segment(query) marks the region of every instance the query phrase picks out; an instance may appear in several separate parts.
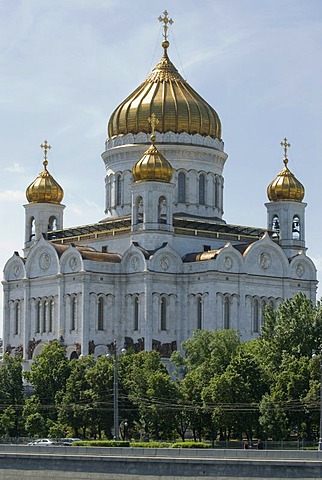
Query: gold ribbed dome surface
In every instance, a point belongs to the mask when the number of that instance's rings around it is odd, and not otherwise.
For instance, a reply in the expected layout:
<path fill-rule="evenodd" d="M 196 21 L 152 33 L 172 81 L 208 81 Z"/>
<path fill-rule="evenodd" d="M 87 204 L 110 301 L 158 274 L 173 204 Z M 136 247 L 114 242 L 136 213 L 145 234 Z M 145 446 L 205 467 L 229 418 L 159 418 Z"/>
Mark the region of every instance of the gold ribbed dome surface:
<path fill-rule="evenodd" d="M 111 116 L 108 125 L 108 134 L 109 138 L 130 133 L 135 134 L 141 132 L 148 133 L 146 119 L 154 112 L 160 121 L 157 129 L 159 133 L 169 132 L 195 134 L 221 139 L 221 123 L 219 117 L 213 108 L 184 80 L 168 57 L 167 50 L 169 42 L 163 41 L 164 54 L 161 59 L 144 82 L 118 106 Z"/>
<path fill-rule="evenodd" d="M 48 163 L 47 158 L 47 149 L 51 149 L 46 140 L 42 146 L 40 147 L 44 148 L 44 159 L 43 163 L 44 169 L 39 174 L 33 182 L 27 187 L 26 192 L 26 196 L 29 203 L 49 203 L 60 204 L 64 196 L 64 192 L 62 188 L 49 172 L 48 173 L 47 167 Z"/>
<path fill-rule="evenodd" d="M 146 150 L 141 159 L 136 162 L 132 168 L 132 172 L 133 178 L 135 182 L 147 180 L 150 180 L 166 182 L 170 182 L 172 178 L 173 174 L 173 169 L 170 163 L 166 159 L 158 150 L 156 146 L 154 145 L 155 137 L 153 134 L 151 137 L 152 145 Z"/>
<path fill-rule="evenodd" d="M 285 138 L 281 145 L 284 146 L 284 152 L 285 157 L 283 161 L 285 166 L 282 170 L 269 185 L 267 188 L 267 195 L 270 201 L 293 201 L 300 202 L 303 200 L 305 192 L 304 186 L 298 181 L 294 175 L 289 169 L 287 165 L 288 164 L 287 153 L 287 149 L 290 145 Z"/>

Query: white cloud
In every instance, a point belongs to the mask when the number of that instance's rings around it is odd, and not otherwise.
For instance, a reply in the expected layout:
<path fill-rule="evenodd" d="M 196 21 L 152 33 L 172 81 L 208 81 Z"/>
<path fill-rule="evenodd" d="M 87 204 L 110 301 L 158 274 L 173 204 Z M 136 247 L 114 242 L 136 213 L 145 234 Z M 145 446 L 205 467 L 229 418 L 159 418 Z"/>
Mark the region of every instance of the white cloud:
<path fill-rule="evenodd" d="M 24 169 L 19 163 L 15 162 L 14 164 L 5 168 L 6 171 L 17 173 L 21 173 L 24 172 Z"/>
<path fill-rule="evenodd" d="M 0 192 L 0 200 L 5 201 L 25 201 L 25 193 L 24 191 L 14 190 L 6 190 L 2 192 Z"/>

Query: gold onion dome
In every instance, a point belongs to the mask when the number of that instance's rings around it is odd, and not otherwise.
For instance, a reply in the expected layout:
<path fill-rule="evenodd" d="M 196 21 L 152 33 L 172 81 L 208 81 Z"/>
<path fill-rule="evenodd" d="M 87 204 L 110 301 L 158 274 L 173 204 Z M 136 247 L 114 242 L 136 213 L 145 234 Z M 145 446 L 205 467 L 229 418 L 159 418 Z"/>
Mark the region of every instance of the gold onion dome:
<path fill-rule="evenodd" d="M 46 141 L 41 146 L 44 150 L 44 159 L 43 163 L 44 169 L 28 187 L 26 190 L 26 196 L 29 203 L 47 203 L 60 204 L 64 196 L 64 192 L 62 188 L 49 172 L 48 173 L 47 167 L 48 163 L 47 158 L 47 150 L 51 148 Z"/>
<path fill-rule="evenodd" d="M 221 139 L 221 123 L 218 115 L 214 109 L 184 80 L 168 57 L 167 51 L 169 44 L 167 37 L 167 23 L 173 23 L 171 19 L 167 19 L 168 12 L 164 11 L 165 17 L 158 18 L 165 23 L 165 31 L 163 44 L 164 53 L 161 59 L 144 82 L 117 107 L 111 116 L 108 125 L 108 134 L 109 138 L 130 133 L 135 134 L 142 132 L 148 133 L 146 121 L 153 111 L 160 120 L 157 132 L 164 133 L 170 131 L 176 133 L 198 134 Z"/>
<path fill-rule="evenodd" d="M 141 159 L 136 162 L 132 168 L 132 173 L 134 181 L 137 182 L 147 180 L 160 181 L 169 183 L 171 181 L 173 174 L 173 168 L 166 158 L 160 153 L 155 145 L 155 140 L 154 129 L 158 121 L 153 113 L 149 119 L 152 126 L 152 131 L 151 140 L 152 144 L 144 153 Z"/>
<path fill-rule="evenodd" d="M 300 202 L 303 200 L 305 192 L 304 186 L 300 183 L 289 169 L 287 165 L 288 163 L 287 152 L 287 148 L 291 146 L 287 141 L 286 137 L 281 144 L 284 148 L 284 159 L 283 161 L 285 166 L 282 170 L 270 184 L 267 188 L 267 195 L 270 201 L 293 201 Z"/>

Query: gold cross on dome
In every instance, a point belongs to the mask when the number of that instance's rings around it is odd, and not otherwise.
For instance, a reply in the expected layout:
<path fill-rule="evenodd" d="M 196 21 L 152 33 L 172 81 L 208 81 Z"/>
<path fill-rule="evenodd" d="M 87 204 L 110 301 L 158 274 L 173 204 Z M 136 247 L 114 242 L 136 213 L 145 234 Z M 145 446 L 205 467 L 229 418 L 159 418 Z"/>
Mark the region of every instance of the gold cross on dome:
<path fill-rule="evenodd" d="M 47 150 L 50 150 L 52 148 L 48 143 L 46 139 L 43 144 L 40 145 L 40 146 L 44 151 L 44 160 L 47 161 Z"/>
<path fill-rule="evenodd" d="M 148 121 L 151 125 L 151 133 L 154 137 L 155 131 L 155 126 L 159 124 L 159 120 L 156 117 L 154 113 L 152 113 L 150 117 L 149 116 Z"/>
<path fill-rule="evenodd" d="M 291 145 L 288 141 L 286 137 L 285 137 L 283 142 L 280 143 L 281 146 L 284 147 L 284 160 L 287 160 L 287 149 L 292 146 Z"/>
<path fill-rule="evenodd" d="M 163 22 L 164 24 L 163 28 L 164 30 L 163 36 L 165 41 L 167 41 L 167 38 L 168 24 L 172 25 L 173 23 L 173 22 L 172 18 L 168 18 L 168 13 L 166 9 L 163 13 L 164 16 L 162 18 L 161 14 L 158 18 L 159 22 Z"/>

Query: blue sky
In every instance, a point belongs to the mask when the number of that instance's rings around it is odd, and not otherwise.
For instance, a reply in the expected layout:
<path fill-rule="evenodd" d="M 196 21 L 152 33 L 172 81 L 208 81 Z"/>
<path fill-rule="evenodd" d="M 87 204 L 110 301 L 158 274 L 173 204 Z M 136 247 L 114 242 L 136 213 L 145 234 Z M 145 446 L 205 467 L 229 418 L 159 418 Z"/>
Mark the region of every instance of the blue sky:
<path fill-rule="evenodd" d="M 320 277 L 322 269 L 320 205 L 321 201 L 321 156 L 322 98 L 321 89 L 322 67 L 322 2 L 318 0 L 174 0 L 54 0 L 1 0 L 0 5 L 0 170 L 0 226 L 0 270 L 15 250 L 21 252 L 24 240 L 24 217 L 25 189 L 42 169 L 42 153 L 39 146 L 46 138 L 52 146 L 49 157 L 49 170 L 65 190 L 65 226 L 93 223 L 104 217 L 104 167 L 100 156 L 103 150 L 108 119 L 115 107 L 144 80 L 151 69 L 161 56 L 161 26 L 156 18 L 166 9 L 174 21 L 169 34 L 170 45 L 169 56 L 184 77 L 217 111 L 222 121 L 225 150 L 229 156 L 225 168 L 225 220 L 230 223 L 266 227 L 266 187 L 282 168 L 283 152 L 280 142 L 286 135 L 292 145 L 289 154 L 289 168 L 305 186 L 307 254 L 315 261 Z"/>

